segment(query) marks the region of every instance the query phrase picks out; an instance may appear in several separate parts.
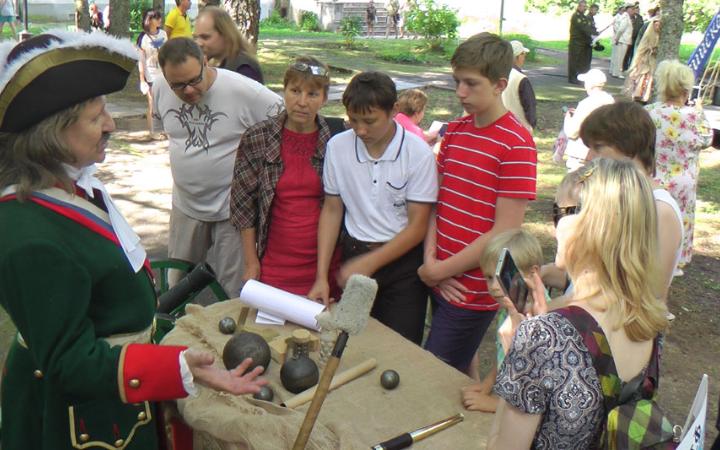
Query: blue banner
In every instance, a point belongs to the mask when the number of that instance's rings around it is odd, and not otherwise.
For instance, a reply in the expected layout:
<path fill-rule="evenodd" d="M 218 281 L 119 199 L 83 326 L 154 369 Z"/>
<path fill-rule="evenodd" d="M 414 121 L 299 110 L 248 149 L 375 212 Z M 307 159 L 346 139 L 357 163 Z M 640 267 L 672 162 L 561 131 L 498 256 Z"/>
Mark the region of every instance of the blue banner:
<path fill-rule="evenodd" d="M 714 49 L 720 35 L 720 9 L 710 23 L 706 31 L 703 39 L 693 52 L 689 59 L 687 64 L 694 72 L 696 81 L 700 79 L 703 73 L 703 71 Z"/>

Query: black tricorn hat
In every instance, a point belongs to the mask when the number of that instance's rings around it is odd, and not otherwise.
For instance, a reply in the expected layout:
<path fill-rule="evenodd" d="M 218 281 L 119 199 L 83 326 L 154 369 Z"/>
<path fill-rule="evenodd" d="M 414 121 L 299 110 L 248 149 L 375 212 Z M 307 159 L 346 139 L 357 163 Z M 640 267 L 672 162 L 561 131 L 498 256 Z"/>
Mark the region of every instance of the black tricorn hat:
<path fill-rule="evenodd" d="M 58 112 L 89 99 L 123 89 L 137 61 L 137 51 L 129 41 L 113 37 L 101 32 L 86 33 L 57 30 L 33 37 L 16 45 L 4 45 L 0 47 L 0 132 L 21 132 Z"/>

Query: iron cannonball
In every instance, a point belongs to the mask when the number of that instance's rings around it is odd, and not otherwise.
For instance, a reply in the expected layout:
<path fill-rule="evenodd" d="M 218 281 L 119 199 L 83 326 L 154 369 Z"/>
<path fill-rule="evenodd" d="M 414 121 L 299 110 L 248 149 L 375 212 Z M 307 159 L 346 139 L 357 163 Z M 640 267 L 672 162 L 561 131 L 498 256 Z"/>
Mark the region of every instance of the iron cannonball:
<path fill-rule="evenodd" d="M 268 401 L 268 402 L 272 401 L 274 397 L 274 393 L 273 390 L 268 386 L 266 385 L 261 387 L 261 390 L 253 395 L 253 398 L 260 400 Z"/>
<path fill-rule="evenodd" d="M 236 323 L 234 319 L 230 317 L 225 317 L 219 321 L 218 326 L 220 332 L 224 334 L 228 334 L 229 335 L 234 333 L 236 329 Z"/>
<path fill-rule="evenodd" d="M 319 371 L 317 366 L 313 360 L 304 354 L 302 355 L 289 357 L 282 366 L 280 374 L 282 385 L 290 392 L 296 394 L 301 392 L 317 384 L 319 377 Z"/>
<path fill-rule="evenodd" d="M 399 385 L 400 381 L 400 377 L 398 373 L 394 370 L 385 370 L 381 375 L 380 381 L 383 388 L 390 390 L 395 389 Z"/>
<path fill-rule="evenodd" d="M 223 350 L 223 363 L 228 370 L 234 369 L 246 358 L 252 358 L 252 365 L 243 373 L 247 373 L 256 367 L 261 365 L 266 371 L 270 362 L 271 356 L 271 352 L 269 346 L 261 336 L 255 333 L 247 332 L 241 332 L 229 339 Z"/>

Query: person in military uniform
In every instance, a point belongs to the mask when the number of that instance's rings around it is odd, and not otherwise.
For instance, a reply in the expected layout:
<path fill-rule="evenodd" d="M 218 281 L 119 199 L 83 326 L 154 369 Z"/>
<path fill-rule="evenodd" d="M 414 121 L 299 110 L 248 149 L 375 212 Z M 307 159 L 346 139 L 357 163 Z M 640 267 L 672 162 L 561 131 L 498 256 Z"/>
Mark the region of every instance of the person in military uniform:
<path fill-rule="evenodd" d="M 592 42 L 593 27 L 592 22 L 585 14 L 587 8 L 587 4 L 585 0 L 581 0 L 571 18 L 570 27 L 570 37 L 568 47 L 568 82 L 574 84 L 582 84 L 577 78 L 577 74 L 587 72 L 590 68 L 592 57 L 592 50 L 591 46 Z"/>
<path fill-rule="evenodd" d="M 249 358 L 230 372 L 214 364 L 213 354 L 184 348 L 149 344 L 157 299 L 145 250 L 103 186 L 94 175 L 95 163 L 104 160 L 106 144 L 115 126 L 105 107 L 104 95 L 122 89 L 137 62 L 137 51 L 131 43 L 98 32 L 91 34 L 53 31 L 15 45 L 0 45 L 0 302 L 19 331 L 9 350 L 2 377 L 2 446 L 4 450 L 60 450 L 78 448 L 156 449 L 158 444 L 155 401 L 185 397 L 196 390 L 196 382 L 237 395 L 258 392 L 267 381 L 258 378 L 261 367 L 242 375 L 252 362 Z"/>

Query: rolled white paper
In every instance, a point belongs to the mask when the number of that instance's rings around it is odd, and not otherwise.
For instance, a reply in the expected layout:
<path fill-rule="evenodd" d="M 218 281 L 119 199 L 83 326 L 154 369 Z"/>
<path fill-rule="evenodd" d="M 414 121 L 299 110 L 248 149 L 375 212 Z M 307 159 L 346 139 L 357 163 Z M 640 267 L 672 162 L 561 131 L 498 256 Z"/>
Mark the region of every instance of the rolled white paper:
<path fill-rule="evenodd" d="M 324 305 L 305 298 L 262 283 L 255 280 L 249 280 L 244 284 L 239 297 L 240 301 L 248 305 L 278 318 L 284 319 L 314 330 L 320 330 L 315 317 L 326 308 Z"/>

